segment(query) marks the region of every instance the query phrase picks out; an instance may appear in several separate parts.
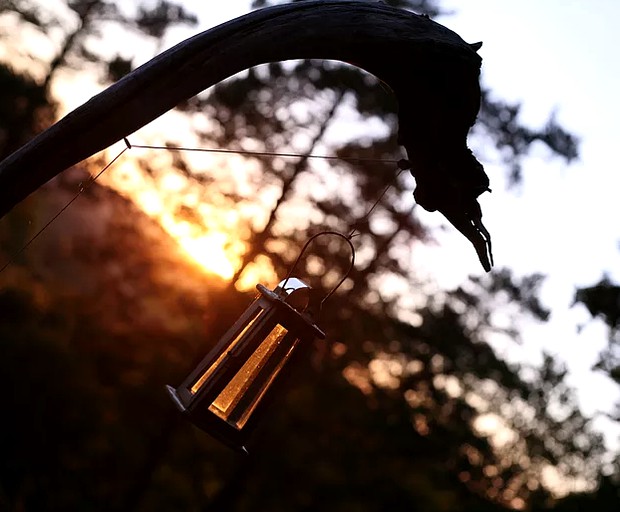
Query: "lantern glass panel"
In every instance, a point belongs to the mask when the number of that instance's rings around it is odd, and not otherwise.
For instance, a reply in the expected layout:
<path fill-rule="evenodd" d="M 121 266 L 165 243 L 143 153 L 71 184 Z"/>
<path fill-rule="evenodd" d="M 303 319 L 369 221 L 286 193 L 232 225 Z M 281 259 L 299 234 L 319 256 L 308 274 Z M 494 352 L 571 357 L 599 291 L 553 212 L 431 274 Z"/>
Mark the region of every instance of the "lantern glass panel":
<path fill-rule="evenodd" d="M 264 312 L 261 308 L 252 319 L 247 323 L 243 329 L 218 357 L 195 382 L 190 389 L 192 395 L 198 392 L 202 386 L 209 378 L 215 369 L 221 365 L 225 360 L 226 358 L 230 357 L 230 351 L 234 349 L 235 347 L 248 331 L 256 322 Z"/>
<path fill-rule="evenodd" d="M 254 353 L 248 359 L 238 372 L 209 407 L 212 412 L 238 429 L 242 429 L 265 393 L 292 353 L 298 340 L 294 341 L 284 355 L 278 360 L 276 365 L 270 365 L 269 375 L 260 375 L 274 353 L 288 333 L 287 329 L 278 323 L 265 338 Z M 251 386 L 256 382 L 258 378 L 262 379 L 257 389 L 249 391 Z"/>

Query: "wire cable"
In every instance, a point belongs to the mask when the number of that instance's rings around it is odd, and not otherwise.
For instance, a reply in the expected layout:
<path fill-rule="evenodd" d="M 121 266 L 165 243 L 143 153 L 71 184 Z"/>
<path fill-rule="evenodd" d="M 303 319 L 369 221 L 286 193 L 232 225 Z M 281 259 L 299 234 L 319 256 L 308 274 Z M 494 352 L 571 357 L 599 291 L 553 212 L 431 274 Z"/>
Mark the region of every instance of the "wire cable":
<path fill-rule="evenodd" d="M 15 261 L 17 257 L 25 251 L 61 214 L 107 170 L 127 151 L 133 148 L 141 149 L 212 153 L 229 154 L 238 154 L 250 156 L 256 156 L 322 159 L 336 161 L 396 164 L 400 170 L 394 180 L 406 169 L 410 168 L 409 160 L 403 160 L 354 157 L 349 157 L 292 153 L 294 152 L 278 152 L 256 151 L 210 148 L 175 146 L 168 145 L 164 146 L 141 144 L 131 144 L 127 137 L 123 137 L 125 147 L 93 177 L 86 184 L 81 185 L 77 193 L 46 223 L 19 249 L 14 253 L 0 269 L 0 274 Z M 391 186 L 393 181 L 383 191 L 379 197 L 361 220 L 367 219 Z M 351 239 L 355 234 L 355 227 L 346 238 Z"/>

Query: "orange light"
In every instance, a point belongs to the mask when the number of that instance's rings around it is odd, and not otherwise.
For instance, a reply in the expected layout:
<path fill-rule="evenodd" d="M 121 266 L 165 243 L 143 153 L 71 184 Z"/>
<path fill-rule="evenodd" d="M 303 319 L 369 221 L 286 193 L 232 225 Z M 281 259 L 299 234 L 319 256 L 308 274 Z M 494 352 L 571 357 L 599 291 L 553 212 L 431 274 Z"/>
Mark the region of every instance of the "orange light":
<path fill-rule="evenodd" d="M 235 274 L 236 267 L 231 260 L 233 259 L 227 252 L 226 248 L 228 239 L 228 234 L 221 232 L 211 232 L 207 234 L 197 237 L 185 236 L 175 237 L 177 242 L 186 253 L 207 272 L 217 275 L 226 280 L 230 280 Z"/>
<path fill-rule="evenodd" d="M 141 210 L 160 224 L 164 230 L 176 241 L 188 258 L 197 264 L 206 272 L 226 280 L 231 280 L 240 266 L 244 255 L 248 249 L 248 245 L 239 237 L 239 233 L 248 232 L 250 220 L 258 215 L 254 208 L 240 208 L 235 203 L 223 201 L 216 193 L 213 203 L 201 203 L 199 185 L 193 186 L 187 182 L 185 188 L 181 182 L 184 178 L 172 172 L 163 175 L 159 178 L 159 183 L 145 175 L 132 161 L 119 165 L 116 171 L 103 176 L 103 180 L 123 195 L 131 199 Z M 275 282 L 275 272 L 269 259 L 264 257 L 250 263 L 235 286 L 242 292 L 253 288 L 256 282 Z M 192 211 L 190 219 L 178 216 L 179 207 L 186 207 Z"/>

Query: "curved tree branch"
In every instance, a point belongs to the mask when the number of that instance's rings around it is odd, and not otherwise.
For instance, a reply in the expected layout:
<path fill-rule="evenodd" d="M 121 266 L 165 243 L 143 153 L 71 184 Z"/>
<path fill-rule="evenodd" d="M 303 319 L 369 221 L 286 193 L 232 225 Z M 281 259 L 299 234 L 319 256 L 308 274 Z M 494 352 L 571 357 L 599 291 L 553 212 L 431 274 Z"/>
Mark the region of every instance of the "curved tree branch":
<path fill-rule="evenodd" d="M 375 75 L 391 87 L 399 103 L 399 140 L 406 148 L 418 186 L 416 196 L 420 204 L 430 210 L 439 209 L 473 242 L 467 221 L 459 218 L 460 213 L 472 215 L 463 198 L 475 197 L 489 185 L 482 168 L 467 149 L 466 138 L 479 110 L 480 92 L 478 80 L 481 60 L 476 51 L 480 46 L 467 44 L 457 34 L 425 17 L 379 3 L 350 0 L 316 0 L 275 6 L 252 12 L 190 38 L 149 61 L 72 112 L 0 163 L 0 217 L 28 195 L 63 170 L 120 140 L 192 96 L 238 72 L 258 64 L 294 59 L 331 59 L 351 63 Z"/>

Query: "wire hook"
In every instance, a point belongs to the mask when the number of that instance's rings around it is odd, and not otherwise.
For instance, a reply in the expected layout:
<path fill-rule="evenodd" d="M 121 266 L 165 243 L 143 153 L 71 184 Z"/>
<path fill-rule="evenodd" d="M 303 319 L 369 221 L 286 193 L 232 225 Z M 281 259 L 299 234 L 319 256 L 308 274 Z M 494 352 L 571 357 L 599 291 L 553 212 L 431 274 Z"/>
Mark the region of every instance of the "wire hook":
<path fill-rule="evenodd" d="M 346 272 L 340 280 L 324 297 L 319 304 L 319 312 L 322 308 L 324 303 L 342 284 L 350 274 L 355 264 L 355 249 L 351 241 L 351 236 L 346 236 L 338 231 L 323 231 L 316 234 L 309 238 L 300 252 L 282 284 L 282 288 L 285 289 L 288 282 L 291 277 L 294 270 L 298 264 L 301 258 L 306 251 L 309 245 L 317 238 L 324 235 L 336 236 L 341 238 L 346 241 L 351 251 L 351 261 L 349 267 Z"/>

